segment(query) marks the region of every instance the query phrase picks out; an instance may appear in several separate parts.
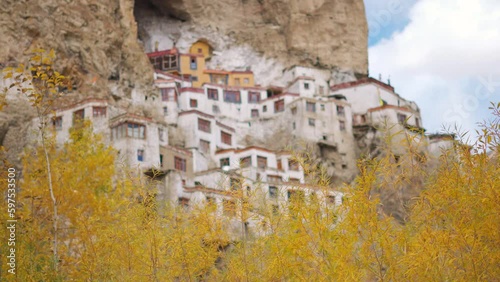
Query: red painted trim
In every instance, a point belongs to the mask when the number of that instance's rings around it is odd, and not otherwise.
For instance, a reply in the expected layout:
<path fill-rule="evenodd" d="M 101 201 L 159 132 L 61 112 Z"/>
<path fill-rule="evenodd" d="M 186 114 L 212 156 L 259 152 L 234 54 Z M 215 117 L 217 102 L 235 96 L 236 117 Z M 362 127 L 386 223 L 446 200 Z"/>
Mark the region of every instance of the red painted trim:
<path fill-rule="evenodd" d="M 183 111 L 178 114 L 178 116 L 186 115 L 191 114 L 193 114 L 201 116 L 212 119 L 214 119 L 214 116 L 212 115 L 207 114 L 197 110 L 190 110 L 186 111 Z"/>
<path fill-rule="evenodd" d="M 260 91 L 265 91 L 266 89 L 266 88 L 255 86 L 231 86 L 220 84 L 208 83 L 204 83 L 203 86 L 222 88 L 224 90 L 229 90 L 238 91 L 242 90 L 253 91 L 251 90 Z"/>
<path fill-rule="evenodd" d="M 75 103 L 68 105 L 62 106 L 64 105 L 58 106 L 53 106 L 54 110 L 59 111 L 63 111 L 81 106 L 82 105 L 92 103 L 105 103 L 106 107 L 108 104 L 108 100 L 106 99 L 90 98 L 86 98 L 88 99 L 81 100 Z M 64 103 L 63 101 L 61 104 Z"/>
<path fill-rule="evenodd" d="M 204 94 L 205 92 L 203 88 L 187 87 L 182 87 L 184 88 L 180 88 L 180 93 L 187 92 L 192 92 L 200 94 Z"/>
<path fill-rule="evenodd" d="M 178 147 L 167 145 L 163 145 L 159 147 L 167 150 L 171 150 L 182 154 L 187 155 L 192 157 L 193 155 L 194 154 L 190 151 L 186 149 Z"/>
<path fill-rule="evenodd" d="M 278 95 L 272 96 L 271 98 L 267 98 L 263 100 L 260 101 L 260 103 L 267 102 L 265 101 L 270 101 L 275 99 L 279 99 L 285 97 L 285 96 L 300 97 L 300 94 L 292 93 L 288 93 L 289 92 L 285 93 L 282 93 Z"/>
<path fill-rule="evenodd" d="M 276 152 L 268 149 L 256 146 L 250 146 L 245 148 L 239 149 L 233 149 L 235 148 L 227 149 L 217 150 L 215 154 L 220 154 L 233 151 L 236 153 L 246 152 L 247 151 L 255 149 L 255 150 L 260 151 L 276 154 Z"/>
<path fill-rule="evenodd" d="M 395 92 L 394 87 L 391 86 L 373 78 L 369 77 L 368 78 L 364 78 L 356 81 L 348 82 L 335 85 L 334 85 L 330 88 L 332 91 L 336 91 L 342 89 L 350 88 L 364 84 L 367 84 L 371 83 L 376 84 L 381 87 L 387 89 L 388 91 Z"/>
<path fill-rule="evenodd" d="M 182 77 L 174 75 L 170 73 L 166 72 L 156 69 L 154 71 L 159 74 L 167 76 L 172 78 L 176 80 L 184 81 L 188 81 L 188 82 L 191 80 L 187 79 L 186 79 Z"/>
<path fill-rule="evenodd" d="M 405 107 L 400 107 L 392 105 L 384 105 L 382 106 L 376 107 L 368 109 L 368 112 L 372 112 L 379 111 L 387 109 L 392 109 L 414 113 L 414 111 Z"/>
<path fill-rule="evenodd" d="M 234 133 L 235 131 L 235 129 L 229 126 L 223 124 L 218 121 L 216 121 L 216 125 L 217 125 L 230 131 Z"/>

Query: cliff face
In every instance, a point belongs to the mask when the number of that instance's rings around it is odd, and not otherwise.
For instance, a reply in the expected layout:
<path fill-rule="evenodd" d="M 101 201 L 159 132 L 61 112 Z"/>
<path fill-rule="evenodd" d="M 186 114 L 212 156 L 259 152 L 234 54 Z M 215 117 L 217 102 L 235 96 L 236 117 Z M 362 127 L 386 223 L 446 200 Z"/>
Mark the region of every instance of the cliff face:
<path fill-rule="evenodd" d="M 198 31 L 190 34 L 184 42 L 187 47 L 189 40 L 193 41 L 209 32 L 222 43 L 215 47 L 223 47 L 224 55 L 238 54 L 241 62 L 235 62 L 236 66 L 257 63 L 256 76 L 267 77 L 278 77 L 284 68 L 296 64 L 342 69 L 367 74 L 367 27 L 362 0 L 155 0 L 49 0 L 3 0 L 0 6 L 0 68 L 26 61 L 29 56 L 26 51 L 36 47 L 55 50 L 58 58 L 56 68 L 64 74 L 72 78 L 75 90 L 68 98 L 80 99 L 86 96 L 99 96 L 123 102 L 120 98 L 129 96 L 132 90 L 148 92 L 152 90 L 152 69 L 144 52 L 152 42 L 147 43 L 148 30 L 138 31 L 137 25 L 148 21 L 152 13 L 157 18 L 166 19 L 169 24 L 159 29 L 159 33 L 175 38 L 181 38 L 183 32 Z M 19 161 L 18 156 L 25 144 L 18 140 L 24 140 L 28 121 L 32 118 L 28 105 L 10 96 L 9 106 L 0 115 L 0 144 L 7 148 L 9 159 L 14 162 Z M 174 25 L 182 26 L 181 34 L 168 34 Z M 212 63 L 217 64 L 221 62 L 214 59 Z M 232 44 L 223 46 L 227 41 Z"/>
<path fill-rule="evenodd" d="M 176 0 L 172 1 L 162 0 L 148 0 L 149 5 L 163 14 L 180 20 L 215 29 L 234 38 L 239 44 L 248 44 L 254 49 L 267 57 L 276 58 L 287 66 L 297 64 L 333 68 L 348 69 L 361 74 L 367 74 L 367 47 L 368 29 L 362 0 L 220 0 Z"/>

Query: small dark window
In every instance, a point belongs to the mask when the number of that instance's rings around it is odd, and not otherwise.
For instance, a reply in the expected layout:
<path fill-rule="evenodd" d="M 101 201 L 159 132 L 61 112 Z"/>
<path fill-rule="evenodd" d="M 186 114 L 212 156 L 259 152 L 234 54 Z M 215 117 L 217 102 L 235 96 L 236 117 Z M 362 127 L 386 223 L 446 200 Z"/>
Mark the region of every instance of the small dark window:
<path fill-rule="evenodd" d="M 285 109 L 285 105 L 284 100 L 277 100 L 279 101 L 275 101 L 274 106 L 274 111 L 275 113 L 279 112 L 283 112 Z"/>
<path fill-rule="evenodd" d="M 269 194 L 270 198 L 277 198 L 278 196 L 278 191 L 277 187 L 273 186 L 269 186 Z"/>
<path fill-rule="evenodd" d="M 137 151 L 137 160 L 141 162 L 144 161 L 144 150 L 140 149 L 138 150 Z"/>
<path fill-rule="evenodd" d="M 345 116 L 345 110 L 343 106 L 337 106 L 337 112 L 338 116 Z"/>
<path fill-rule="evenodd" d="M 267 158 L 265 157 L 257 156 L 257 164 L 258 168 L 263 168 L 263 169 L 267 168 Z"/>
<path fill-rule="evenodd" d="M 228 158 L 224 158 L 220 159 L 220 164 L 221 168 L 225 166 L 230 166 L 230 159 Z"/>
<path fill-rule="evenodd" d="M 197 68 L 197 64 L 196 57 L 191 57 L 190 60 L 190 69 L 192 70 L 196 70 Z"/>
<path fill-rule="evenodd" d="M 251 117 L 254 118 L 259 117 L 259 113 L 258 109 L 252 109 L 251 112 Z"/>
<path fill-rule="evenodd" d="M 260 93 L 258 92 L 254 92 L 250 91 L 249 93 L 248 91 L 248 103 L 259 103 L 260 99 Z"/>
<path fill-rule="evenodd" d="M 55 129 L 55 130 L 60 131 L 58 130 L 62 130 L 62 116 L 58 116 L 60 117 L 56 117 L 52 119 L 52 124 Z"/>
<path fill-rule="evenodd" d="M 201 132 L 202 131 L 209 133 L 211 132 L 211 125 L 210 121 L 199 118 L 198 119 L 198 128 Z"/>
<path fill-rule="evenodd" d="M 307 89 L 305 90 L 309 89 L 310 85 L 309 87 L 309 83 L 304 83 L 304 89 Z"/>
<path fill-rule="evenodd" d="M 198 104 L 196 99 L 190 99 L 190 107 L 193 108 L 197 108 Z"/>
<path fill-rule="evenodd" d="M 174 165 L 175 169 L 181 171 L 186 172 L 186 159 L 181 158 L 177 157 L 174 157 Z"/>
<path fill-rule="evenodd" d="M 227 90 L 225 91 L 224 92 L 224 100 L 225 102 L 234 103 L 241 103 L 240 91 L 233 91 Z"/>
<path fill-rule="evenodd" d="M 231 134 L 229 134 L 225 132 L 221 131 L 221 139 L 222 143 L 229 145 L 233 144 L 232 143 L 231 138 L 232 140 L 232 138 Z"/>
<path fill-rule="evenodd" d="M 213 89 L 209 88 L 208 87 L 207 92 L 208 99 L 213 100 L 218 100 L 218 91 L 217 89 Z"/>
<path fill-rule="evenodd" d="M 345 121 L 339 121 L 340 130 L 343 131 L 347 130 L 346 129 Z"/>
<path fill-rule="evenodd" d="M 267 112 L 267 105 L 264 105 L 263 108 L 263 112 Z"/>
<path fill-rule="evenodd" d="M 249 157 L 241 158 L 240 161 L 240 167 L 243 168 L 250 167 L 252 164 L 251 156 L 247 156 Z"/>
<path fill-rule="evenodd" d="M 93 117 L 106 117 L 106 112 L 107 108 L 105 107 L 93 107 Z"/>
<path fill-rule="evenodd" d="M 309 118 L 308 121 L 309 126 L 313 126 L 314 128 L 315 124 L 315 119 L 311 118 Z"/>
<path fill-rule="evenodd" d="M 316 104 L 313 102 L 306 102 L 306 111 L 311 112 L 316 112 L 316 106 L 315 108 Z"/>

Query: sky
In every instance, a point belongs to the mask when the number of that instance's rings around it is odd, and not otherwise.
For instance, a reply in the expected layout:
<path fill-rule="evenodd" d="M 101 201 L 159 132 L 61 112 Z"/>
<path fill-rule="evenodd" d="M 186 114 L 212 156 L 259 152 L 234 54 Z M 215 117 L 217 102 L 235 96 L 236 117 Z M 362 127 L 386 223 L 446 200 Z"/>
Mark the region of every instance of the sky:
<path fill-rule="evenodd" d="M 397 93 L 403 97 L 415 101 L 420 107 L 424 125 L 428 133 L 441 133 L 458 126 L 460 132 L 474 132 L 480 122 L 493 119 L 489 107 L 491 102 L 500 103 L 500 0 L 364 0 L 369 28 L 369 75 L 378 79 L 380 74 L 384 82 L 389 78 Z"/>

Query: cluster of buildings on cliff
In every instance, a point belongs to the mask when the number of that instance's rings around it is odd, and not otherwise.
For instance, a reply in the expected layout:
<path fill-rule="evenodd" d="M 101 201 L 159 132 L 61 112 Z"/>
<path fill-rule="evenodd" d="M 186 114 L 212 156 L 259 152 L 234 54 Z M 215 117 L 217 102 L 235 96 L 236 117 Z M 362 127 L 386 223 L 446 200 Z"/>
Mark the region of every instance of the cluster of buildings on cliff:
<path fill-rule="evenodd" d="M 69 129 L 77 119 L 90 119 L 93 123 L 95 131 L 100 133 L 119 151 L 119 159 L 159 181 L 157 197 L 159 201 L 176 203 L 185 207 L 209 202 L 215 204 L 220 214 L 232 214 L 230 210 L 241 203 L 241 195 L 259 194 L 273 210 L 283 209 L 294 194 L 304 199 L 316 197 L 331 207 L 342 203 L 342 193 L 332 190 L 324 190 L 307 183 L 307 176 L 299 161 L 300 157 L 288 151 L 275 150 L 249 143 L 248 138 L 264 140 L 279 131 L 287 132 L 286 138 L 299 139 L 316 144 L 325 160 L 329 162 L 330 173 L 348 179 L 356 174 L 356 160 L 365 148 L 370 149 L 370 142 L 379 137 L 376 128 L 386 125 L 419 139 L 423 138 L 434 144 L 443 141 L 447 136 L 431 139 L 424 135 L 420 110 L 414 102 L 406 100 L 397 94 L 392 86 L 372 78 L 365 78 L 346 83 L 331 85 L 331 71 L 298 66 L 285 70 L 283 74 L 284 86 L 261 86 L 256 84 L 253 73 L 248 69 L 236 70 L 206 69 L 206 63 L 210 58 L 213 49 L 207 42 L 199 41 L 193 44 L 187 54 L 175 49 L 151 52 L 148 56 L 154 68 L 155 93 L 141 93 L 133 91 L 130 98 L 135 106 L 147 108 L 151 115 L 137 114 L 110 104 L 106 99 L 87 99 L 66 107 L 57 108 L 53 122 L 59 143 L 68 140 Z M 246 221 L 244 227 L 253 224 Z"/>

